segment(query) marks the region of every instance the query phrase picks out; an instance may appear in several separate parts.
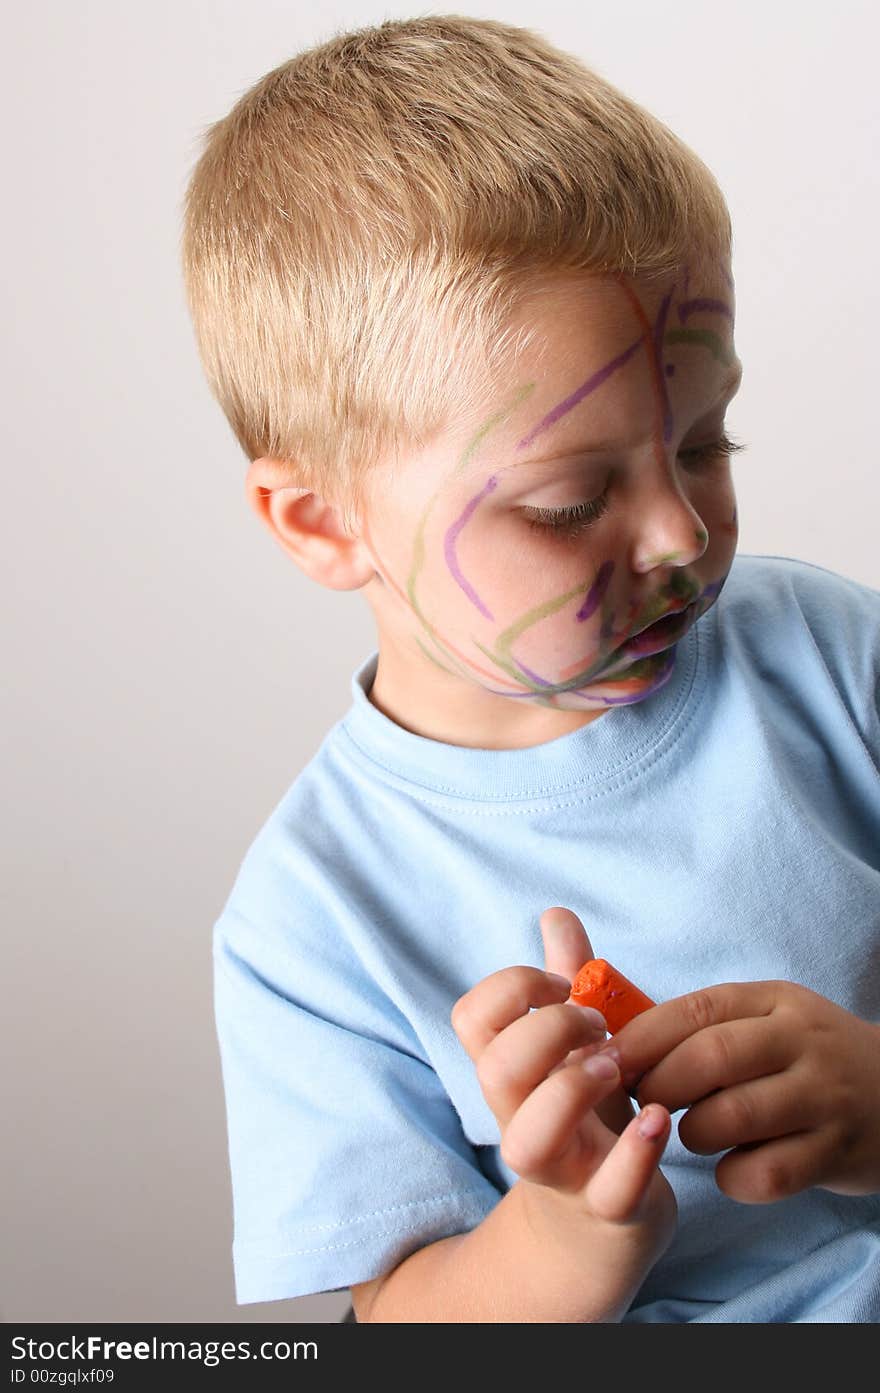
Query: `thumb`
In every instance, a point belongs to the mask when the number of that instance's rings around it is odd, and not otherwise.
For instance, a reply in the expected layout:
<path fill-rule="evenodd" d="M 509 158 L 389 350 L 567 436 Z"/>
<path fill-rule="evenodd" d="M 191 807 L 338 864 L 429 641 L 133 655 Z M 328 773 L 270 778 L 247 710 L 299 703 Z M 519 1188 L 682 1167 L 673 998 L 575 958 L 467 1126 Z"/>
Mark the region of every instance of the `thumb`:
<path fill-rule="evenodd" d="M 562 975 L 571 983 L 582 965 L 594 955 L 587 933 L 579 918 L 572 910 L 557 905 L 544 911 L 539 920 L 544 944 L 545 969 Z M 614 1091 L 599 1103 L 595 1110 L 601 1121 L 615 1133 L 620 1134 L 635 1114 L 628 1095 L 619 1085 Z M 594 1046 L 571 1052 L 565 1063 L 584 1058 L 594 1051 Z"/>
<path fill-rule="evenodd" d="M 562 975 L 571 983 L 583 963 L 594 956 L 590 941 L 579 917 L 571 910 L 561 906 L 545 909 L 539 920 L 544 946 L 545 970 Z"/>

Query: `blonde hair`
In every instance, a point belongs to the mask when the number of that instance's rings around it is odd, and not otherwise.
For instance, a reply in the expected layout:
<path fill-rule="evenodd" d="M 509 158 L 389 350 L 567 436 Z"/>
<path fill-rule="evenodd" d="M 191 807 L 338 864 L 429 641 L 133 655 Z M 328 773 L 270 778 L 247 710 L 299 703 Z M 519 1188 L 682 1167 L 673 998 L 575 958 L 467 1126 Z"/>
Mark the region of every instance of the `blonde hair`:
<path fill-rule="evenodd" d="M 532 335 L 509 330 L 513 312 L 545 274 L 564 270 L 663 278 L 686 263 L 693 268 L 729 262 L 732 231 L 727 205 L 711 171 L 666 126 L 590 69 L 531 30 L 457 15 L 431 15 L 344 32 L 280 65 L 247 90 L 225 117 L 208 126 L 185 196 L 181 255 L 187 298 L 207 380 L 249 461 L 265 455 L 289 463 L 291 482 L 340 505 L 350 526 L 375 462 L 422 445 L 457 415 L 485 411 L 489 394 Z"/>

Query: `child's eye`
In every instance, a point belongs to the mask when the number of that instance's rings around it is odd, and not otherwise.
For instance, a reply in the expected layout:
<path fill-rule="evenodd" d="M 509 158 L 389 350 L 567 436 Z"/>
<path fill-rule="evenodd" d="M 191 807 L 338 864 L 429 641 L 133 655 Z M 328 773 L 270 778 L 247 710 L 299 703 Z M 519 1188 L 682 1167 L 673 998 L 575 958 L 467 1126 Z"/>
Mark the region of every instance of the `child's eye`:
<path fill-rule="evenodd" d="M 720 438 L 697 447 L 680 450 L 678 456 L 698 464 L 710 461 L 720 457 L 728 457 L 732 454 L 743 450 L 747 448 L 745 444 L 739 443 L 730 438 L 726 433 L 722 433 Z"/>
<path fill-rule="evenodd" d="M 597 498 L 586 502 L 559 509 L 534 508 L 522 509 L 530 529 L 541 531 L 559 531 L 571 535 L 576 535 L 588 528 L 605 512 L 608 506 L 607 491 Z"/>
<path fill-rule="evenodd" d="M 592 500 L 560 509 L 552 509 L 532 507 L 522 509 L 527 523 L 531 529 L 545 532 L 560 532 L 569 536 L 575 536 L 586 530 L 606 512 L 609 505 L 606 487 L 602 495 Z M 746 445 L 733 440 L 725 432 L 718 439 L 699 446 L 679 451 L 679 457 L 689 462 L 689 467 L 701 465 L 746 449 Z"/>

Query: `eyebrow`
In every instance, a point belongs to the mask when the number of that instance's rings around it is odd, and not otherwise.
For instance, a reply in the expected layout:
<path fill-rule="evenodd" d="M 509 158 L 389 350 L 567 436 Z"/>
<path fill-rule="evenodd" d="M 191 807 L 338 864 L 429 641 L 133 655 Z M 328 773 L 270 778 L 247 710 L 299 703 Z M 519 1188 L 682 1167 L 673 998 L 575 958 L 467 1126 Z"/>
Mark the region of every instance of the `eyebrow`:
<path fill-rule="evenodd" d="M 553 462 L 576 455 L 603 454 L 618 452 L 631 448 L 630 442 L 612 439 L 573 444 L 558 450 L 554 453 L 538 455 L 516 461 L 512 464 L 504 467 L 503 472 L 512 468 Z M 730 372 L 720 386 L 718 394 L 714 401 L 713 406 L 729 394 L 733 396 L 741 383 L 743 375 L 743 366 L 740 361 L 734 370 Z"/>

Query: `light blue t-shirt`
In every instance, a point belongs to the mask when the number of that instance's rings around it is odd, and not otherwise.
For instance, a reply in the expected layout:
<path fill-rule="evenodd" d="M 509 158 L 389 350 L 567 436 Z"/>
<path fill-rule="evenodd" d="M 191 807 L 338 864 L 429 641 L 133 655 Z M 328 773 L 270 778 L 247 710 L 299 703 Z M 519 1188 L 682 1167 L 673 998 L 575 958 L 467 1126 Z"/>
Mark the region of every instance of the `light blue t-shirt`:
<path fill-rule="evenodd" d="M 397 726 L 367 700 L 378 657 L 373 652 L 352 676 L 352 706 L 328 734 L 251 844 L 214 932 L 216 1017 L 227 1109 L 235 1226 L 233 1260 L 239 1305 L 349 1287 L 385 1273 L 416 1249 L 479 1224 L 517 1177 L 500 1159 L 498 1127 L 449 1020 L 453 1002 L 488 974 L 512 964 L 544 965 L 538 917 L 549 905 L 566 905 L 582 919 L 597 956 L 606 957 L 658 1002 L 716 982 L 774 979 L 800 982 L 866 1020 L 880 1019 L 880 592 L 811 564 L 783 557 L 739 555 L 715 604 L 679 643 L 672 677 L 660 691 L 550 742 L 515 750 L 473 749 L 429 740 Z M 775 1204 L 742 1204 L 723 1195 L 713 1180 L 718 1157 L 693 1156 L 677 1140 L 677 1113 L 662 1165 L 680 1206 L 677 1237 L 646 1279 L 624 1321 L 685 1322 L 873 1322 L 880 1319 L 880 1195 L 846 1198 L 816 1188 Z"/>

